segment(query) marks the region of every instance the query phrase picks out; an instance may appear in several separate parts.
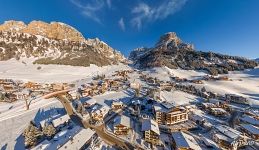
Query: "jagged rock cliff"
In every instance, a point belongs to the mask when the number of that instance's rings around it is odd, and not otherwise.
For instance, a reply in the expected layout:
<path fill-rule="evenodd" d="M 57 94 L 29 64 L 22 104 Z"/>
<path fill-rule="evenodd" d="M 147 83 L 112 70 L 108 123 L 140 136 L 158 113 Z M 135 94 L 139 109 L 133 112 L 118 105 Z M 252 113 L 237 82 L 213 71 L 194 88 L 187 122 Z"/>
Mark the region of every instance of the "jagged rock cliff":
<path fill-rule="evenodd" d="M 210 74 L 215 75 L 224 73 L 228 73 L 228 71 L 239 70 L 250 68 L 254 68 L 258 64 L 254 61 L 241 57 L 225 55 L 220 54 L 216 53 L 210 52 L 195 51 L 193 44 L 184 43 L 174 32 L 170 32 L 160 37 L 160 38 L 153 48 L 139 48 L 132 51 L 129 57 L 134 63 L 138 67 L 142 68 L 159 67 L 166 66 L 174 69 L 179 68 L 189 70 L 207 70 Z"/>
<path fill-rule="evenodd" d="M 27 33 L 33 35 L 39 35 L 43 36 L 47 38 L 59 40 L 65 40 L 65 39 L 69 41 L 83 41 L 85 40 L 82 34 L 74 28 L 70 26 L 63 23 L 57 22 L 46 23 L 41 21 L 33 21 L 31 22 L 27 25 L 24 23 L 20 21 L 16 21 L 10 20 L 12 21 L 7 21 L 3 23 L 0 27 L 0 31 L 6 31 L 23 33 Z"/>
<path fill-rule="evenodd" d="M 74 28 L 70 26 L 63 23 L 57 22 L 46 23 L 41 21 L 33 21 L 27 25 L 20 21 L 6 21 L 4 24 L 0 25 L 0 60 L 7 60 L 13 58 L 19 59 L 25 57 L 32 57 L 36 58 L 35 63 L 44 64 L 61 64 L 65 65 L 86 66 L 93 64 L 100 66 L 115 64 L 126 61 L 125 57 L 119 52 L 115 50 L 108 45 L 104 42 L 99 40 L 98 38 L 94 39 L 85 39 L 81 33 Z"/>

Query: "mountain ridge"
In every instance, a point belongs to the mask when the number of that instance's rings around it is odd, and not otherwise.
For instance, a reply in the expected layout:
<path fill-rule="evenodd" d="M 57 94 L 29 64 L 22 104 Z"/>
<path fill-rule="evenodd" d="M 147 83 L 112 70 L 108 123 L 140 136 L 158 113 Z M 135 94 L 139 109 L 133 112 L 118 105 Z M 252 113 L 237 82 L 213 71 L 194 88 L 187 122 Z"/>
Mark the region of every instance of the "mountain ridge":
<path fill-rule="evenodd" d="M 27 25 L 21 21 L 12 21 L 5 21 L 5 23 L 0 26 L 0 60 L 7 60 L 13 58 L 19 59 L 23 57 L 27 58 L 32 57 L 36 58 L 34 63 L 45 64 L 56 64 L 78 66 L 88 66 L 91 64 L 95 64 L 99 66 L 103 66 L 108 65 L 122 63 L 126 62 L 126 58 L 118 51 L 114 49 L 104 42 L 97 38 L 93 39 L 85 39 L 81 33 L 77 30 L 71 26 L 64 23 L 58 22 L 54 22 L 48 23 L 41 21 L 32 21 Z"/>
<path fill-rule="evenodd" d="M 177 36 L 175 32 L 168 32 L 160 37 L 160 38 L 154 47 L 148 48 L 138 48 L 132 51 L 129 56 L 129 59 L 133 61 L 135 66 L 140 68 L 144 68 L 161 67 L 166 66 L 172 69 L 180 68 L 186 70 L 205 70 L 212 75 L 216 75 L 221 74 L 228 73 L 228 71 L 241 70 L 253 68 L 257 66 L 257 64 L 254 60 L 250 60 L 243 57 L 225 55 L 217 53 L 211 52 L 196 51 L 193 44 L 185 43 Z"/>
<path fill-rule="evenodd" d="M 81 33 L 73 27 L 64 23 L 52 21 L 53 22 L 47 23 L 42 21 L 38 21 L 34 20 L 27 24 L 21 21 L 9 20 L 10 21 L 6 21 L 1 25 L 0 26 L 0 31 L 8 31 L 13 32 L 26 33 L 34 35 L 40 35 L 49 38 L 53 39 L 62 40 L 66 39 L 70 41 L 84 41 L 85 39 Z"/>

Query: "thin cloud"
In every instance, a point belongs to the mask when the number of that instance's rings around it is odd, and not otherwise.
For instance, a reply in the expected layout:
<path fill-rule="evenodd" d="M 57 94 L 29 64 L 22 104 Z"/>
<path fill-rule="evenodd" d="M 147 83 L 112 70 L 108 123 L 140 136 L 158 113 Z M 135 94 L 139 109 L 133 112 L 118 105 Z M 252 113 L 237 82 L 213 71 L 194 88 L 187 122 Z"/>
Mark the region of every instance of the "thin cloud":
<path fill-rule="evenodd" d="M 106 0 L 106 1 L 108 8 L 111 8 L 112 6 L 112 0 Z"/>
<path fill-rule="evenodd" d="M 167 18 L 169 15 L 173 15 L 176 12 L 181 9 L 188 0 L 161 0 L 160 4 L 155 6 L 154 5 L 150 5 L 147 3 L 143 3 L 148 1 L 142 1 L 139 3 L 129 11 L 133 17 L 129 19 L 130 24 L 134 27 L 136 27 L 139 29 L 144 25 L 142 24 L 150 23 Z M 103 24 L 102 21 L 100 14 L 104 14 L 104 11 L 112 10 L 112 7 L 116 7 L 113 3 L 116 0 L 70 0 L 70 2 L 78 8 L 81 12 L 81 14 L 88 18 L 89 18 L 100 24 Z M 119 27 L 124 31 L 126 26 L 123 18 L 121 18 L 118 23 L 119 23 Z"/>
<path fill-rule="evenodd" d="M 101 19 L 97 16 L 98 12 L 102 10 L 105 5 L 105 2 L 102 0 L 90 0 L 86 2 L 83 2 L 79 0 L 70 0 L 70 2 L 80 9 L 82 14 L 87 17 L 99 23 L 101 23 Z"/>
<path fill-rule="evenodd" d="M 131 12 L 134 16 L 131 20 L 131 24 L 139 29 L 141 28 L 144 22 L 153 22 L 157 20 L 161 20 L 166 18 L 170 15 L 172 15 L 176 12 L 180 10 L 185 4 L 188 0 L 165 0 L 164 2 L 157 6 L 153 7 L 152 7 L 145 3 L 140 3 L 135 7 L 133 8 Z"/>
<path fill-rule="evenodd" d="M 125 26 L 124 19 L 122 18 L 120 18 L 118 22 L 119 26 L 121 29 L 121 30 L 125 31 Z"/>

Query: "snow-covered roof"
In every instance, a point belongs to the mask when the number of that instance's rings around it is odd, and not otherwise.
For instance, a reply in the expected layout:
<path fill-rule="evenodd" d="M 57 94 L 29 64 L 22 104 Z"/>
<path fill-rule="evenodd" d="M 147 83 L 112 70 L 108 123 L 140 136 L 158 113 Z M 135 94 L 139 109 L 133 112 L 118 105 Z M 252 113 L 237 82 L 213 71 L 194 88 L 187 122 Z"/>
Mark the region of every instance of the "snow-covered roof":
<path fill-rule="evenodd" d="M 123 116 L 119 116 L 114 119 L 114 126 L 118 125 L 122 125 L 127 127 L 130 128 L 131 127 L 130 118 L 128 116 L 122 115 Z"/>
<path fill-rule="evenodd" d="M 185 148 L 189 149 L 188 148 L 197 150 L 201 150 L 201 148 L 200 147 L 192 136 L 187 134 L 183 132 L 173 132 L 172 135 L 174 142 L 175 140 L 176 148 Z"/>
<path fill-rule="evenodd" d="M 31 92 L 31 90 L 29 89 L 24 89 L 20 92 L 25 95 L 29 95 Z"/>
<path fill-rule="evenodd" d="M 121 105 L 124 104 L 120 101 L 114 101 L 113 100 L 112 105 Z"/>
<path fill-rule="evenodd" d="M 204 103 L 200 104 L 203 105 L 205 107 L 215 107 L 215 104 L 213 103 Z"/>
<path fill-rule="evenodd" d="M 234 142 L 232 141 L 234 140 L 220 133 L 216 133 L 215 135 L 214 133 L 214 136 L 221 140 L 226 141 L 228 141 L 230 143 Z"/>
<path fill-rule="evenodd" d="M 259 135 L 259 128 L 254 126 L 250 124 L 241 124 L 240 126 L 246 130 L 253 134 L 255 134 Z"/>
<path fill-rule="evenodd" d="M 155 111 L 166 112 L 169 110 L 159 104 L 154 104 L 154 107 Z"/>
<path fill-rule="evenodd" d="M 104 114 L 102 115 L 104 116 L 108 113 L 110 108 L 107 106 L 103 106 L 99 108 L 95 110 L 94 109 L 92 113 L 94 113 L 98 115 L 100 114 Z"/>
<path fill-rule="evenodd" d="M 216 126 L 216 128 L 219 132 L 228 137 L 232 139 L 236 139 L 241 136 L 241 132 L 238 131 L 232 128 L 225 125 L 220 125 Z"/>
<path fill-rule="evenodd" d="M 177 148 L 181 148 L 179 147 L 184 148 L 182 147 L 186 148 L 190 148 L 189 144 L 188 143 L 182 133 L 183 132 L 173 132 L 172 135 L 173 139 L 175 142 Z"/>
<path fill-rule="evenodd" d="M 244 122 L 246 122 L 252 124 L 256 126 L 259 126 L 259 120 L 251 116 L 245 115 L 239 119 Z"/>
<path fill-rule="evenodd" d="M 35 147 L 34 147 L 30 150 L 43 150 L 47 149 L 50 145 L 51 144 L 48 140 L 44 140 L 44 141 L 40 143 Z"/>
<path fill-rule="evenodd" d="M 66 122 L 70 119 L 69 115 L 66 114 L 66 115 L 60 117 L 56 119 L 52 120 L 53 126 L 56 127 L 60 125 L 65 123 Z"/>
<path fill-rule="evenodd" d="M 235 97 L 239 98 L 243 98 L 245 97 L 235 94 L 224 94 L 227 96 Z"/>
<path fill-rule="evenodd" d="M 210 109 L 216 112 L 227 113 L 223 108 L 212 108 Z"/>
<path fill-rule="evenodd" d="M 197 114 L 192 114 L 192 116 L 191 114 L 189 118 L 193 120 L 194 121 L 205 121 L 205 118 Z"/>
<path fill-rule="evenodd" d="M 221 100 L 211 98 L 209 100 L 210 103 L 217 104 L 222 101 L 219 101 Z"/>
<path fill-rule="evenodd" d="M 147 119 L 143 121 L 142 124 L 142 131 L 145 131 L 150 130 L 158 134 L 159 136 L 160 134 L 158 123 L 151 119 Z"/>
<path fill-rule="evenodd" d="M 63 130 L 58 133 L 54 136 L 53 140 L 50 141 L 51 143 L 47 149 L 48 150 L 58 149 L 61 146 L 67 143 L 71 138 L 72 137 L 73 137 L 82 130 L 82 128 L 78 126 L 73 127 L 75 128 Z"/>
<path fill-rule="evenodd" d="M 170 109 L 168 112 L 168 113 L 173 114 L 177 114 L 186 113 L 186 109 L 183 107 L 177 107 Z"/>
<path fill-rule="evenodd" d="M 86 103 L 90 105 L 93 105 L 97 103 L 95 99 L 91 98 L 91 99 L 85 97 L 81 97 L 83 98 L 80 98 L 81 103 Z"/>
<path fill-rule="evenodd" d="M 165 101 L 161 103 L 165 108 L 170 109 L 174 107 L 175 107 L 175 105 Z"/>
<path fill-rule="evenodd" d="M 59 150 L 75 150 L 80 149 L 84 146 L 86 142 L 90 140 L 91 138 L 95 133 L 95 131 L 94 131 L 89 128 L 85 129 L 83 129 L 68 141 L 61 147 L 60 146 Z"/>

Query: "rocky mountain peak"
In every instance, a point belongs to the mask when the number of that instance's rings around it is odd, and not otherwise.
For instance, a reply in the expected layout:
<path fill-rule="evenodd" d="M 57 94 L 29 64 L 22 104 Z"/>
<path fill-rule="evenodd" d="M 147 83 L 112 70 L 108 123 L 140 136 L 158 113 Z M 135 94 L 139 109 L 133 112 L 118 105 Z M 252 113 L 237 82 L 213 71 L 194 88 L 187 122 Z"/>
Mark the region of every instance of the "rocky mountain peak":
<path fill-rule="evenodd" d="M 26 28 L 26 24 L 24 22 L 20 21 L 19 21 L 9 20 L 11 21 L 6 21 L 1 25 L 0 26 L 0 31 L 9 31 L 13 32 L 22 30 L 22 29 Z"/>
<path fill-rule="evenodd" d="M 228 71 L 239 70 L 254 68 L 258 64 L 253 60 L 249 60 L 241 57 L 225 55 L 211 52 L 194 51 L 194 45 L 183 42 L 174 32 L 170 32 L 161 36 L 158 43 L 154 47 L 150 48 L 140 48 L 133 50 L 130 54 L 129 59 L 133 62 L 136 67 L 142 68 L 163 67 L 165 66 L 172 69 L 176 69 L 179 68 L 187 70 L 203 70 L 207 71 L 210 75 L 215 75 L 228 73 Z"/>
<path fill-rule="evenodd" d="M 156 44 L 156 46 L 166 45 L 173 42 L 175 46 L 183 42 L 179 39 L 181 38 L 178 38 L 175 32 L 169 32 L 161 36 L 159 40 Z"/>
<path fill-rule="evenodd" d="M 79 41 L 84 41 L 85 39 L 81 33 L 74 28 L 66 24 L 58 22 L 54 22 L 48 23 L 41 21 L 31 21 L 27 26 L 24 22 L 20 21 L 16 21 L 12 20 L 11 21 L 7 21 L 3 23 L 5 24 L 0 25 L 0 31 L 8 31 L 15 32 L 26 33 L 34 35 L 40 35 L 48 38 L 60 40 Z"/>
<path fill-rule="evenodd" d="M 175 32 L 169 32 L 161 36 L 159 40 L 156 44 L 155 47 L 157 48 L 162 47 L 160 48 L 164 48 L 168 49 L 166 48 L 177 50 L 182 49 L 189 50 L 193 50 L 194 48 L 195 47 L 191 44 L 182 42 L 182 41 L 177 35 Z"/>

